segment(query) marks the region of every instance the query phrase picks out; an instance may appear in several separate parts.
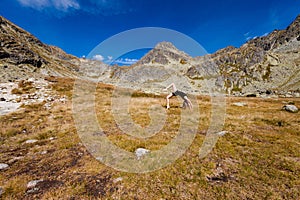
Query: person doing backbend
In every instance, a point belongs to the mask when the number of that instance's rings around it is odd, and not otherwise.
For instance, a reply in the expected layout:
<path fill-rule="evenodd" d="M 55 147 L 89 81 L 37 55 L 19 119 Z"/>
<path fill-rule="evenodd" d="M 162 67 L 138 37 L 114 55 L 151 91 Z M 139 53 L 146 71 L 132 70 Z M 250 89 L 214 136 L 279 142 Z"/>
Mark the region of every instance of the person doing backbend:
<path fill-rule="evenodd" d="M 184 108 L 189 107 L 190 111 L 193 107 L 191 101 L 189 100 L 186 94 L 186 93 L 183 92 L 178 90 L 177 89 L 174 83 L 171 84 L 163 90 L 168 90 L 171 86 L 173 91 L 174 92 L 172 92 L 166 97 L 167 105 L 167 109 L 171 108 L 170 107 L 169 103 L 170 101 L 169 99 L 174 96 L 179 96 L 184 100 L 182 108 Z"/>

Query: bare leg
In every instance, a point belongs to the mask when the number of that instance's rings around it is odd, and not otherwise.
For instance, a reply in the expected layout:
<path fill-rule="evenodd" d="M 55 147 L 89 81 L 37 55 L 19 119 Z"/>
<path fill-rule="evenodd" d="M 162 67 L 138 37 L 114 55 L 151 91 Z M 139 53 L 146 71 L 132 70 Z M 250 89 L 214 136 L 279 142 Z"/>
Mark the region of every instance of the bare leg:
<path fill-rule="evenodd" d="M 193 106 L 191 102 L 188 98 L 189 97 L 185 96 L 184 99 L 186 102 L 190 110 L 192 110 Z"/>
<path fill-rule="evenodd" d="M 174 95 L 171 93 L 166 97 L 167 104 L 167 108 L 168 110 L 170 108 L 169 101 L 170 103 L 169 99 Z"/>
<path fill-rule="evenodd" d="M 186 109 L 187 105 L 187 102 L 185 101 L 184 100 L 182 108 L 185 109 Z"/>

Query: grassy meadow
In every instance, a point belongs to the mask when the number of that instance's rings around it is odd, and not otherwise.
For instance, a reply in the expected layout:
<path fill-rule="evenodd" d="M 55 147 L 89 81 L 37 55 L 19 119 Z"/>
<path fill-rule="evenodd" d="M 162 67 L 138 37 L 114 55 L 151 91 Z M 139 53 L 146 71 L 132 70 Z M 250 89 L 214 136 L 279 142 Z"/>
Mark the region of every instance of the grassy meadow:
<path fill-rule="evenodd" d="M 199 159 L 199 151 L 210 123 L 211 100 L 209 96 L 198 96 L 200 115 L 199 125 L 197 134 L 192 144 L 187 150 L 184 155 L 173 163 L 160 170 L 141 174 L 121 172 L 107 166 L 96 160 L 87 150 L 77 134 L 72 113 L 72 93 L 74 80 L 65 78 L 55 78 L 51 86 L 54 94 L 65 95 L 70 99 L 66 102 L 54 102 L 51 109 L 44 108 L 44 103 L 23 106 L 19 111 L 0 117 L 0 163 L 8 163 L 9 167 L 0 171 L 0 186 L 3 190 L 2 199 L 139 199 L 268 199 L 300 199 L 300 113 L 291 113 L 281 110 L 282 106 L 289 102 L 300 107 L 300 98 L 278 98 L 274 99 L 260 98 L 226 97 L 226 121 L 223 129 L 228 132 L 220 138 L 214 148 L 204 159 Z M 142 139 L 134 138 L 123 133 L 118 127 L 114 120 L 111 109 L 111 98 L 115 87 L 98 83 L 96 98 L 96 107 L 97 119 L 107 137 L 116 145 L 128 151 L 133 152 L 138 148 L 145 148 L 151 150 L 157 150 L 169 143 L 176 135 L 180 123 L 181 101 L 175 98 L 171 98 L 171 109 L 166 111 L 167 115 L 166 122 L 163 129 L 153 137 Z M 136 91 L 131 99 L 129 111 L 134 122 L 145 128 L 151 121 L 147 111 L 153 103 L 165 107 L 165 95 L 151 95 Z M 38 183 L 35 190 L 27 189 L 27 183 L 33 180 L 44 180 Z M 232 104 L 236 102 L 243 102 L 247 105 L 240 107 Z M 36 139 L 37 143 L 25 143 L 30 139 Z"/>

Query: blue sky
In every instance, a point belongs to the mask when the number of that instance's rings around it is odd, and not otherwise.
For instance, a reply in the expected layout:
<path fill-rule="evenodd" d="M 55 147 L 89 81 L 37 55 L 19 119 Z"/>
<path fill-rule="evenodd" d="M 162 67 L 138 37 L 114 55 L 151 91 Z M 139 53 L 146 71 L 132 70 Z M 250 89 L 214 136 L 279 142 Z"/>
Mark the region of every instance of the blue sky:
<path fill-rule="evenodd" d="M 0 14 L 4 17 L 38 37 L 42 42 L 60 47 L 65 51 L 76 56 L 81 57 L 84 55 L 88 55 L 91 50 L 100 43 L 110 37 L 121 32 L 131 29 L 143 27 L 160 27 L 174 30 L 182 33 L 194 39 L 205 48 L 208 53 L 212 53 L 219 49 L 230 45 L 238 47 L 245 43 L 247 39 L 257 36 L 261 36 L 276 29 L 284 29 L 293 21 L 300 12 L 300 1 L 292 0 L 229 0 L 193 1 L 187 0 L 183 1 L 175 0 L 1 0 L 0 7 Z M 129 62 L 138 58 L 139 54 L 126 56 L 138 56 L 127 58 Z"/>

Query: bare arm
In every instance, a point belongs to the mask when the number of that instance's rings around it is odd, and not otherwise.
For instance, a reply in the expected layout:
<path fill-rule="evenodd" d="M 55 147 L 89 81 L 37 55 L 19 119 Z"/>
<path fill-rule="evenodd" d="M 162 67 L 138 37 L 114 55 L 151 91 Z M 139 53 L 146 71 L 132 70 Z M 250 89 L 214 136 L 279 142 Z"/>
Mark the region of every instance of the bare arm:
<path fill-rule="evenodd" d="M 174 92 L 178 90 L 177 89 L 174 83 L 171 83 L 170 85 L 165 88 L 165 90 L 170 89 L 168 88 L 172 87 Z"/>

